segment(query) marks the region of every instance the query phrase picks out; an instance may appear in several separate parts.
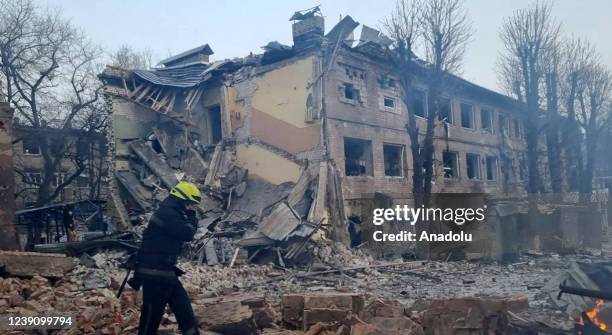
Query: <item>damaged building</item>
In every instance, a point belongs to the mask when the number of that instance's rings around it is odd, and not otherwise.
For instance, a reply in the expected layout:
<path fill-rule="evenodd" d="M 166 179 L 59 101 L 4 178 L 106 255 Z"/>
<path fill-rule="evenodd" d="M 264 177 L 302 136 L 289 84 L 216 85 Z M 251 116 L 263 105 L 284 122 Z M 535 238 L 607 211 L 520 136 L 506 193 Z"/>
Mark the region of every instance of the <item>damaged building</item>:
<path fill-rule="evenodd" d="M 113 203 L 121 208 L 114 215 L 125 223 L 149 210 L 178 179 L 187 178 L 204 184 L 217 201 L 232 202 L 227 198 L 240 196 L 245 187 L 236 175 L 246 175 L 245 180 L 260 180 L 273 185 L 307 182 L 312 204 L 303 217 L 315 224 L 324 217 L 341 226 L 348 217 L 362 216 L 363 204 L 374 198 L 373 190 L 389 197 L 396 203 L 411 203 L 411 161 L 408 157 L 409 141 L 404 125 L 407 119 L 407 108 L 413 108 L 420 125 L 424 128 L 427 106 L 426 66 L 416 72 L 415 92 L 408 107 L 401 102 L 399 80 L 383 51 L 390 41 L 375 29 L 363 25 L 358 43 L 353 41 L 353 31 L 359 24 L 347 15 L 326 34 L 324 18 L 317 9 L 298 13 L 291 17 L 294 46 L 272 42 L 263 47 L 264 54 L 211 62 L 212 48 L 206 44 L 162 61 L 158 67 L 148 70 L 131 70 L 109 67 L 99 76 L 105 84 L 109 112 L 113 114 L 113 127 L 110 140 L 114 174 Z M 515 100 L 457 77 L 451 77 L 444 93 L 445 101 L 435 138 L 435 192 L 514 193 L 523 191 L 523 180 L 526 176 L 523 121 L 519 105 Z"/>
<path fill-rule="evenodd" d="M 19 210 L 35 206 L 38 196 L 39 189 L 45 172 L 44 160 L 39 143 L 44 138 L 48 143 L 59 144 L 66 147 L 55 171 L 51 183 L 51 191 L 61 188 L 57 197 L 50 202 L 54 204 L 105 198 L 107 189 L 105 176 L 107 165 L 105 160 L 106 152 L 106 139 L 103 134 L 95 132 L 89 133 L 82 129 L 72 128 L 61 129 L 51 126 L 38 128 L 19 123 L 19 119 L 15 119 L 13 125 L 13 139 L 12 139 L 14 158 L 16 208 Z M 69 178 L 79 170 L 83 170 L 70 181 Z M 61 186 L 67 182 L 66 186 Z"/>

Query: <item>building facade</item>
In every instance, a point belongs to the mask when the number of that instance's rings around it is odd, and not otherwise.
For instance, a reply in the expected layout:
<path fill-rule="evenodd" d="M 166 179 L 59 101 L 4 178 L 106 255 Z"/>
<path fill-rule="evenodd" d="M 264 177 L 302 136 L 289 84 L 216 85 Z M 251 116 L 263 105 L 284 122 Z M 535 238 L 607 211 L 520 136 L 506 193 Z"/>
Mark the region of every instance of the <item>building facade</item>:
<path fill-rule="evenodd" d="M 236 164 L 248 170 L 250 176 L 259 177 L 271 183 L 297 182 L 305 169 L 321 180 L 323 172 L 340 177 L 341 200 L 347 217 L 359 213 L 360 202 L 373 197 L 374 193 L 383 193 L 400 202 L 411 203 L 413 165 L 409 156 L 410 141 L 405 126 L 408 119 L 408 109 L 414 109 L 420 129 L 425 129 L 427 106 L 427 70 L 418 71 L 408 107 L 402 101 L 399 80 L 391 63 L 380 55 L 387 41 L 379 32 L 364 26 L 359 42 L 352 42 L 352 31 L 359 25 L 348 15 L 326 34 L 322 15 L 316 10 L 293 17 L 293 47 L 272 42 L 265 46 L 263 54 L 210 63 L 211 47 L 204 45 L 161 62 L 161 67 L 148 70 L 128 70 L 109 67 L 99 76 L 105 83 L 109 112 L 113 114 L 113 129 L 110 139 L 114 173 L 135 170 L 134 151 L 129 146 L 137 139 L 150 142 L 154 149 L 158 141 L 170 167 L 176 171 L 185 170 L 186 155 L 194 149 L 215 145 L 221 141 L 233 145 Z M 449 74 L 443 94 L 445 103 L 435 129 L 435 165 L 434 192 L 454 192 L 504 194 L 523 192 L 526 176 L 524 128 L 520 104 L 516 100 Z M 196 150 L 204 159 L 207 150 Z"/>

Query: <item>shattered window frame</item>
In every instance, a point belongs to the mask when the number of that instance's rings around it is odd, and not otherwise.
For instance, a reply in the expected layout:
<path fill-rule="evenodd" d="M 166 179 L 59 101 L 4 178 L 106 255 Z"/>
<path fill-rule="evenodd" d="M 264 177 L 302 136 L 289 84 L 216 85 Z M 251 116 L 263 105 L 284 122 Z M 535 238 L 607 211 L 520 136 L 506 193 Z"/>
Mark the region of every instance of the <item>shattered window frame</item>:
<path fill-rule="evenodd" d="M 443 173 L 444 179 L 452 180 L 453 179 L 458 179 L 459 175 L 458 171 L 459 171 L 458 153 L 453 151 L 443 151 L 443 157 L 442 155 L 443 165 Z"/>
<path fill-rule="evenodd" d="M 37 140 L 30 138 L 24 138 L 22 141 L 22 151 L 24 155 L 35 156 L 41 155 L 41 151 L 39 142 Z"/>
<path fill-rule="evenodd" d="M 496 156 L 486 156 L 485 160 L 486 162 L 485 169 L 486 167 L 486 177 L 487 181 L 496 181 L 498 177 L 498 161 Z"/>
<path fill-rule="evenodd" d="M 406 178 L 406 164 L 405 145 L 400 144 L 388 143 L 383 143 L 383 158 L 384 172 L 386 177 L 397 178 Z M 393 161 L 398 161 L 393 163 L 394 166 L 391 165 L 391 159 L 387 159 L 391 152 L 392 151 L 399 151 L 399 156 L 396 152 L 392 154 L 399 157 L 394 157 Z"/>
<path fill-rule="evenodd" d="M 390 96 L 384 95 L 383 98 L 383 108 L 384 106 L 385 110 L 392 111 L 396 111 L 397 107 L 396 99 L 395 98 Z M 389 101 L 392 103 L 391 106 L 387 105 L 387 101 Z"/>
<path fill-rule="evenodd" d="M 344 155 L 345 165 L 344 172 L 346 177 L 373 177 L 374 173 L 373 174 L 374 167 L 373 158 L 372 141 L 370 140 L 347 137 L 344 137 Z M 359 155 L 355 154 L 355 151 L 349 151 L 350 148 L 356 149 L 358 147 L 363 148 L 361 153 Z"/>
<path fill-rule="evenodd" d="M 342 82 L 342 97 L 343 101 L 349 101 L 353 103 L 356 103 L 360 101 L 360 93 L 359 89 L 357 89 L 353 83 L 346 82 Z M 351 97 L 347 96 L 351 94 Z"/>
<path fill-rule="evenodd" d="M 476 129 L 476 127 L 474 117 L 474 105 L 470 103 L 464 102 L 462 102 L 460 106 L 461 118 L 461 124 L 462 128 L 467 129 L 472 129 L 472 130 Z M 470 116 L 468 117 L 466 119 L 466 116 Z M 468 121 L 470 122 L 465 122 Z"/>
<path fill-rule="evenodd" d="M 27 187 L 25 188 L 32 188 L 36 189 L 40 188 L 40 184 L 42 183 L 42 171 L 40 170 L 31 170 L 29 171 L 24 171 L 23 174 L 22 178 L 22 182 L 26 183 Z"/>
<path fill-rule="evenodd" d="M 481 123 L 481 128 L 484 132 L 488 132 L 492 134 L 494 133 L 493 122 L 493 111 L 491 108 L 485 107 L 481 107 L 480 111 Z M 488 115 L 487 119 L 483 116 Z M 485 120 L 489 121 L 485 123 Z"/>
<path fill-rule="evenodd" d="M 62 184 L 65 180 L 66 178 L 66 174 L 62 172 L 58 172 L 54 173 L 54 176 L 52 180 L 52 185 L 53 187 L 57 187 Z"/>
<path fill-rule="evenodd" d="M 449 98 L 443 98 L 439 101 L 441 101 L 440 112 L 438 116 L 438 120 L 440 121 L 444 120 L 444 117 L 447 116 L 445 122 L 450 125 L 454 125 L 453 108 L 452 98 L 448 97 Z M 443 115 L 443 111 L 444 109 L 444 113 Z"/>
<path fill-rule="evenodd" d="M 427 93 L 425 90 L 416 88 L 410 96 L 408 100 L 410 105 L 408 108 L 412 109 L 415 116 L 423 118 L 427 118 Z"/>
<path fill-rule="evenodd" d="M 468 180 L 481 180 L 480 157 L 478 154 L 470 153 L 466 153 L 465 157 L 466 159 L 466 175 Z"/>

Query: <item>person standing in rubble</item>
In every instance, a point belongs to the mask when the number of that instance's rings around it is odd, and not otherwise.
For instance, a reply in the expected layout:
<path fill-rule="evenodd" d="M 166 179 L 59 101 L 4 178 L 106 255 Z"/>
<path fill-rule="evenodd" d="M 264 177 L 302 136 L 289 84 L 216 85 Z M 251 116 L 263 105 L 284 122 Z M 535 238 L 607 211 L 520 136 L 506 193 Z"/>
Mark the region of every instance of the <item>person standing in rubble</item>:
<path fill-rule="evenodd" d="M 196 185 L 189 182 L 181 181 L 170 192 L 169 196 L 161 202 L 158 209 L 154 212 L 143 234 L 142 243 L 137 256 L 134 276 L 129 282 L 130 286 L 136 289 L 143 287 L 143 300 L 138 335 L 156 334 L 167 304 L 175 315 L 181 334 L 193 335 L 199 333 L 197 325 L 189 297 L 178 277 L 185 273 L 176 267 L 178 256 L 184 243 L 193 239 L 197 227 L 196 212 L 196 206 L 201 202 L 201 194 Z"/>

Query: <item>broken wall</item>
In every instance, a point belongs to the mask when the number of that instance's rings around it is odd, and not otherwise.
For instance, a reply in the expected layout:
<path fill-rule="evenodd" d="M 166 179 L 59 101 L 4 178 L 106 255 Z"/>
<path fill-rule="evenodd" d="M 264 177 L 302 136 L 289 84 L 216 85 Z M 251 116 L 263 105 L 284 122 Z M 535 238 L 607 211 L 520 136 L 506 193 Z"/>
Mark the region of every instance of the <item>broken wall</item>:
<path fill-rule="evenodd" d="M 325 108 L 327 143 L 330 155 L 342 169 L 345 186 L 345 200 L 356 199 L 372 194 L 372 189 L 397 198 L 409 198 L 412 187 L 410 142 L 405 127 L 408 117 L 408 110 L 402 101 L 399 81 L 389 64 L 346 48 L 340 48 L 330 72 L 325 77 Z M 473 88 L 467 83 L 452 84 L 443 94 L 443 98 L 450 99 L 449 123 L 437 122 L 434 138 L 435 154 L 433 192 L 476 192 L 493 193 L 514 192 L 522 187 L 522 183 L 515 178 L 516 171 L 502 170 L 502 144 L 508 142 L 511 146 L 503 151 L 521 152 L 524 148 L 524 139 L 520 133 L 516 136 L 502 135 L 500 127 L 501 115 L 508 119 L 520 119 L 516 111 L 504 100 L 493 93 L 480 88 Z M 372 170 L 358 175 L 346 175 L 346 151 L 345 142 L 352 139 L 368 141 L 371 147 Z M 444 150 L 455 153 L 457 158 L 455 176 L 449 179 L 444 176 L 445 169 L 443 155 Z M 478 156 L 477 177 L 469 179 L 466 154 L 474 154 Z M 470 129 L 462 124 L 461 105 L 471 105 Z M 426 84 L 417 77 L 414 89 L 425 92 L 422 109 L 427 111 Z M 483 128 L 482 110 L 491 112 L 490 129 Z M 387 153 L 398 151 L 384 149 L 398 146 L 403 154 L 399 162 Z M 417 124 L 423 131 L 426 127 L 425 117 L 417 117 Z M 396 168 L 389 168 L 389 164 L 401 164 L 402 173 L 398 174 Z M 511 184 L 506 181 L 504 172 L 511 175 Z M 492 167 L 487 171 L 487 162 Z"/>
<path fill-rule="evenodd" d="M 288 181 L 296 182 L 300 173 L 300 167 L 306 165 L 303 159 L 318 160 L 321 156 L 321 127 L 317 119 L 320 106 L 318 90 L 320 87 L 317 79 L 318 57 L 311 55 L 284 60 L 270 65 L 261 66 L 251 69 L 247 77 L 236 80 L 225 92 L 226 96 L 229 126 L 238 142 L 237 161 L 239 165 L 248 169 L 250 174 L 256 175 L 276 184 Z"/>

